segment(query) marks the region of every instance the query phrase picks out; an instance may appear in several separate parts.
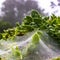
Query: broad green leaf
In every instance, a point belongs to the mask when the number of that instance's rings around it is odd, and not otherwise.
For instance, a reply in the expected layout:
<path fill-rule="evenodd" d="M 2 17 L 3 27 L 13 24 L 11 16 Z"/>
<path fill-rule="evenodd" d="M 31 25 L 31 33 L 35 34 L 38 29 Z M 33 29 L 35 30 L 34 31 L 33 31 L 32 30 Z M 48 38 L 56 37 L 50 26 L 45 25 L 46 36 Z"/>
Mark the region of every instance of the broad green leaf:
<path fill-rule="evenodd" d="M 34 44 L 38 44 L 40 39 L 39 40 L 39 36 L 36 32 L 32 37 L 32 43 Z"/>

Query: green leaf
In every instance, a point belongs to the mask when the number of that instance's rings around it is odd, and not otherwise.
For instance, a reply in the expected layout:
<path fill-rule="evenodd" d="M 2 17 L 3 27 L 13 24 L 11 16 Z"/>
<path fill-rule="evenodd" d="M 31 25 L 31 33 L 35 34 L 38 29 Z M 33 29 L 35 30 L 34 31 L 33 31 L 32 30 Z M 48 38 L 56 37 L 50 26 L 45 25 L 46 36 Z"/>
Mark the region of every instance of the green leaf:
<path fill-rule="evenodd" d="M 40 18 L 40 17 L 39 13 L 35 10 L 32 10 L 31 14 L 32 18 Z"/>
<path fill-rule="evenodd" d="M 32 18 L 30 16 L 26 16 L 26 18 L 24 18 L 23 24 L 27 25 L 31 23 L 32 22 Z"/>
<path fill-rule="evenodd" d="M 34 44 L 38 44 L 40 39 L 39 40 L 39 35 L 36 33 L 35 33 L 32 38 L 32 43 Z"/>

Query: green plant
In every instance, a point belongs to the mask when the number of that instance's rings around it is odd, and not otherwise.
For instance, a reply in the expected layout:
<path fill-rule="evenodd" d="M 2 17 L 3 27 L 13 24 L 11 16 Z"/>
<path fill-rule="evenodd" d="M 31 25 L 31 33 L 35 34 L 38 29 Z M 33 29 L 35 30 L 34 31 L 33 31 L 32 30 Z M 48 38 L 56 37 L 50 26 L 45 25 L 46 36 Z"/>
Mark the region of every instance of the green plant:
<path fill-rule="evenodd" d="M 39 30 L 43 32 L 44 30 L 54 41 L 55 42 L 59 45 L 60 45 L 60 16 L 56 16 L 53 14 L 50 16 L 44 16 L 44 17 L 39 14 L 39 12 L 38 12 L 34 10 L 33 10 L 30 15 L 26 16 L 23 21 L 21 25 L 18 21 L 16 24 L 16 27 L 15 27 L 11 29 L 5 30 L 4 33 L 0 34 L 0 39 L 4 39 L 2 38 L 6 39 L 11 38 L 17 36 L 22 36 L 28 32 L 34 31 L 35 30 Z M 6 37 L 1 37 L 4 36 Z"/>
<path fill-rule="evenodd" d="M 32 42 L 34 45 L 39 43 L 40 38 L 38 34 L 39 33 L 35 33 L 32 37 Z"/>

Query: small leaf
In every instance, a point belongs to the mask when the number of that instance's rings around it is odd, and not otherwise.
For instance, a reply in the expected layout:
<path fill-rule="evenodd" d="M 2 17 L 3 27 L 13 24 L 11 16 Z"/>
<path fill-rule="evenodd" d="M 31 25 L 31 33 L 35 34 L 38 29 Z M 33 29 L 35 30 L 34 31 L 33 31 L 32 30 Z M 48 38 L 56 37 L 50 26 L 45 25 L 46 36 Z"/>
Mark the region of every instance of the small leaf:
<path fill-rule="evenodd" d="M 35 33 L 32 38 L 32 43 L 34 44 L 38 44 L 39 42 L 39 35 L 36 33 Z"/>
<path fill-rule="evenodd" d="M 39 13 L 35 10 L 32 10 L 31 14 L 32 18 L 40 18 L 40 17 Z"/>

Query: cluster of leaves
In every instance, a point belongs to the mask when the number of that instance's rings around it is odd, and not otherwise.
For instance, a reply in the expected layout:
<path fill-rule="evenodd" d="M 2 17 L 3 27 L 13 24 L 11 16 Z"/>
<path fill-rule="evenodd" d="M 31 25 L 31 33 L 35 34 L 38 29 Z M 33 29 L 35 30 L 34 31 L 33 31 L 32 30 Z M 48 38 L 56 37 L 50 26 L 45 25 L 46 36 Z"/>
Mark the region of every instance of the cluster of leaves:
<path fill-rule="evenodd" d="M 52 14 L 52 16 L 49 17 L 48 15 L 47 17 L 43 17 L 39 15 L 39 13 L 37 11 L 32 11 L 31 14 L 30 18 L 31 18 L 30 20 L 31 22 L 29 22 L 29 25 L 32 24 L 31 26 L 33 25 L 32 23 L 34 23 L 34 25 L 35 27 L 34 28 L 39 28 L 40 30 L 45 30 L 54 39 L 55 42 L 57 42 L 58 44 L 60 44 L 60 17 L 58 16 L 58 17 L 53 14 Z M 29 20 L 27 19 L 29 21 Z M 32 20 L 32 21 L 31 21 Z"/>
<path fill-rule="evenodd" d="M 60 19 L 59 15 L 58 17 L 53 14 L 53 15 L 49 17 L 50 16 L 45 17 L 41 16 L 37 11 L 33 11 L 32 10 L 31 15 L 25 17 L 22 23 L 22 24 L 17 23 L 16 25 L 17 26 L 11 29 L 5 30 L 4 29 L 4 33 L 0 33 L 0 39 L 8 40 L 6 39 L 11 38 L 12 38 L 16 36 L 22 36 L 26 33 L 32 31 L 36 29 L 43 31 L 45 31 L 49 36 L 53 38 L 54 42 L 58 42 L 56 43 L 60 44 Z M 32 40 L 30 44 L 26 47 L 27 48 L 23 50 L 25 51 L 26 49 L 26 55 L 32 54 L 30 53 L 33 52 L 36 47 L 36 46 L 39 42 L 39 35 L 38 35 L 39 34 L 42 34 L 39 32 L 35 34 L 34 35 L 32 38 Z M 21 54 L 21 52 L 17 47 L 15 51 L 13 48 L 13 55 L 15 56 L 19 56 L 20 57 L 19 60 L 21 59 L 22 60 L 22 57 L 25 55 Z M 57 60 L 59 59 L 54 59 Z"/>
<path fill-rule="evenodd" d="M 33 28 L 34 31 L 34 29 L 45 30 L 49 35 L 49 36 L 53 38 L 53 40 L 59 44 L 60 44 L 60 17 L 58 15 L 58 17 L 53 14 L 51 15 L 53 16 L 50 16 L 44 17 L 40 15 L 37 11 L 33 11 L 32 10 L 31 15 L 25 17 L 24 22 L 23 20 L 23 25 L 26 26 L 27 25 L 31 27 L 29 28 Z"/>
<path fill-rule="evenodd" d="M 46 30 L 50 37 L 51 36 L 54 40 L 54 41 L 58 43 L 59 45 L 60 43 L 60 17 L 58 15 L 58 17 L 53 14 L 50 18 L 51 19 L 47 20 L 47 29 Z"/>
<path fill-rule="evenodd" d="M 22 23 L 23 26 L 30 26 L 30 30 L 34 30 L 35 28 L 39 28 L 42 23 L 41 24 L 42 19 L 41 15 L 36 11 L 33 10 L 31 13 L 31 15 L 25 17 Z"/>
<path fill-rule="evenodd" d="M 33 31 L 34 29 L 39 27 L 39 23 L 41 19 L 41 17 L 38 12 L 34 11 L 32 11 L 31 14 L 31 16 L 26 16 L 23 21 L 22 24 L 19 24 L 19 22 L 16 23 L 16 27 L 10 29 L 4 30 L 4 33 L 0 33 L 0 39 L 8 40 L 6 39 L 11 38 L 13 39 L 15 36 L 23 36 L 25 33 Z M 37 20 L 36 21 L 36 19 L 37 19 Z"/>
<path fill-rule="evenodd" d="M 4 33 L 0 33 L 0 39 L 8 40 L 9 39 L 13 40 L 16 36 L 23 36 L 27 31 L 26 30 L 22 30 L 17 27 L 14 28 L 6 30 L 4 30 Z"/>
<path fill-rule="evenodd" d="M 60 45 L 60 17 L 58 15 L 58 17 L 53 14 L 51 15 L 53 16 L 50 16 L 44 17 L 40 15 L 37 11 L 33 10 L 30 15 L 26 16 L 23 21 L 22 24 L 17 23 L 16 25 L 17 26 L 12 29 L 5 30 L 3 34 L 1 34 L 0 35 L 0 40 L 2 37 L 2 35 L 4 35 L 6 39 L 7 38 L 13 36 L 21 36 L 28 32 L 32 31 L 36 29 L 42 30 L 43 32 L 43 30 L 49 34 L 49 36 L 51 36 L 55 42 L 59 43 Z"/>
<path fill-rule="evenodd" d="M 17 21 L 16 26 L 17 27 L 7 29 L 6 31 L 5 29 L 3 33 L 0 33 L 0 39 L 8 40 L 9 39 L 13 40 L 16 36 L 22 36 L 28 31 L 22 27 L 21 26 Z"/>

